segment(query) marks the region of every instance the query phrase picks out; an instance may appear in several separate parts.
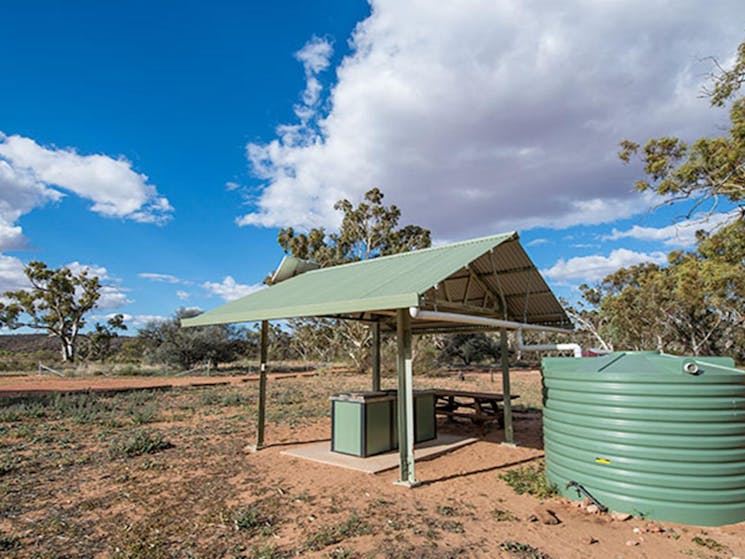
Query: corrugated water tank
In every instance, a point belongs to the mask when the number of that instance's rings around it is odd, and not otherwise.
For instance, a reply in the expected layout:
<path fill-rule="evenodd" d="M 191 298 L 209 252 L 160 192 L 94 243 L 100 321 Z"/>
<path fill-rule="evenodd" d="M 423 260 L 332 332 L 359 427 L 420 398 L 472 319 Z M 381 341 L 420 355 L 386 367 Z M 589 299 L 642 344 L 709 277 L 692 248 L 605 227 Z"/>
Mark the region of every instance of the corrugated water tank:
<path fill-rule="evenodd" d="M 698 525 L 715 526 L 745 521 L 745 372 L 737 369 L 730 358 L 679 357 L 655 352 L 619 352 L 596 358 L 546 358 L 542 360 L 544 391 L 544 439 L 547 477 L 567 498 L 581 498 L 576 488 L 567 486 L 571 481 L 580 484 L 595 498 L 610 509 L 642 517 Z"/>

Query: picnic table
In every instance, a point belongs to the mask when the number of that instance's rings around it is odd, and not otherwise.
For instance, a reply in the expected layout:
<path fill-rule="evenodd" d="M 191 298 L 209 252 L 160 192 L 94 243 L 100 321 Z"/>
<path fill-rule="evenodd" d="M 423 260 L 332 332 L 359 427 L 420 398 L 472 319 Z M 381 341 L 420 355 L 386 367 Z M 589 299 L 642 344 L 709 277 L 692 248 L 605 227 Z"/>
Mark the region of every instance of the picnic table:
<path fill-rule="evenodd" d="M 435 389 L 435 413 L 445 415 L 451 419 L 457 417 L 467 418 L 476 424 L 482 424 L 496 420 L 501 428 L 504 424 L 504 415 L 500 403 L 504 401 L 504 395 L 499 393 L 489 393 L 443 389 Z M 512 394 L 509 399 L 516 399 L 520 396 Z"/>

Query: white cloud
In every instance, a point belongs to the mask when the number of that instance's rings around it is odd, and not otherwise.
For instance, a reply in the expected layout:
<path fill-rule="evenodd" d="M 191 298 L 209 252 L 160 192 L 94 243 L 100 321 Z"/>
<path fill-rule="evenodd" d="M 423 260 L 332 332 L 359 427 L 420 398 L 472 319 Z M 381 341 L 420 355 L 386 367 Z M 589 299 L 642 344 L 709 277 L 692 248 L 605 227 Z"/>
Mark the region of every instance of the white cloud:
<path fill-rule="evenodd" d="M 33 209 L 50 201 L 55 201 L 61 198 L 62 194 L 47 187 L 36 179 L 32 174 L 24 170 L 15 168 L 8 162 L 0 158 L 0 251 L 23 249 L 26 245 L 26 240 L 22 233 L 21 227 L 16 224 L 19 218 Z M 0 141 L 3 137 L 0 133 Z"/>
<path fill-rule="evenodd" d="M 127 294 L 128 289 L 118 285 L 119 281 L 117 278 L 113 278 L 105 267 L 96 265 L 81 264 L 80 262 L 75 261 L 66 265 L 74 275 L 78 275 L 85 271 L 88 273 L 89 277 L 97 276 L 101 283 L 100 293 L 100 297 L 96 305 L 97 309 L 102 310 L 115 309 L 133 302 Z"/>
<path fill-rule="evenodd" d="M 175 284 L 185 283 L 181 279 L 175 276 L 170 274 L 166 274 L 145 272 L 146 273 L 139 273 L 138 277 L 152 281 L 157 282 L 161 282 Z"/>
<path fill-rule="evenodd" d="M 219 296 L 226 301 L 232 301 L 250 294 L 263 288 L 264 286 L 259 284 L 249 285 L 237 283 L 232 276 L 226 276 L 222 282 L 205 282 L 201 286 L 210 293 Z"/>
<path fill-rule="evenodd" d="M 432 228 L 436 237 L 457 238 L 502 230 L 604 223 L 633 215 L 647 207 L 632 185 L 640 170 L 623 166 L 615 156 L 618 140 L 673 133 L 688 137 L 710 132 L 726 117 L 697 96 L 710 67 L 704 56 L 729 57 L 741 39 L 742 3 L 734 0 L 703 4 L 692 0 L 679 1 L 674 10 L 664 2 L 509 1 L 467 0 L 457 3 L 416 0 L 372 0 L 372 15 L 356 27 L 351 43 L 353 51 L 336 70 L 336 83 L 326 104 L 315 93 L 318 83 L 315 72 L 324 69 L 331 51 L 310 48 L 302 55 L 307 85 L 298 123 L 279 126 L 275 140 L 246 146 L 251 170 L 265 184 L 253 210 L 237 219 L 240 225 L 308 227 L 339 224 L 333 203 L 342 198 L 356 199 L 372 186 L 379 186 L 403 211 L 405 221 Z"/>
<path fill-rule="evenodd" d="M 117 314 L 122 314 L 123 319 L 129 330 L 135 330 L 143 327 L 149 323 L 154 322 L 163 322 L 169 320 L 169 317 L 158 315 L 149 315 L 143 314 L 133 315 L 125 313 L 111 313 L 104 315 L 92 315 L 90 322 L 101 322 L 106 321 L 112 318 Z"/>
<path fill-rule="evenodd" d="M 225 187 L 227 191 L 233 191 L 238 189 L 242 186 L 238 183 L 233 181 L 228 181 L 225 183 Z"/>
<path fill-rule="evenodd" d="M 156 188 L 148 182 L 148 177 L 134 171 L 130 162 L 122 157 L 115 159 L 105 155 L 80 155 L 73 150 L 41 146 L 31 139 L 16 135 L 7 136 L 0 132 L 0 250 L 22 249 L 26 244 L 21 229 L 16 223 L 21 216 L 50 201 L 59 201 L 69 192 L 93 202 L 91 210 L 104 216 L 130 219 L 141 222 L 161 223 L 169 219 L 173 209 L 166 198 L 158 196 Z"/>
<path fill-rule="evenodd" d="M 326 39 L 314 37 L 301 49 L 295 53 L 296 59 L 302 63 L 304 68 L 306 80 L 306 88 L 302 96 L 304 107 L 299 110 L 296 114 L 302 118 L 302 115 L 308 114 L 305 109 L 314 107 L 319 103 L 322 86 L 317 77 L 317 75 L 328 68 L 330 63 L 329 59 L 333 53 L 333 49 L 331 43 Z"/>
<path fill-rule="evenodd" d="M 666 254 L 661 252 L 641 253 L 622 248 L 612 251 L 609 256 L 595 255 L 571 258 L 567 260 L 559 259 L 551 268 L 540 271 L 544 276 L 559 281 L 565 281 L 570 280 L 592 282 L 601 280 L 608 275 L 623 267 L 627 267 L 644 262 L 663 264 L 668 260 Z"/>
<path fill-rule="evenodd" d="M 180 290 L 179 289 L 176 293 L 177 297 L 181 300 L 188 300 L 191 296 L 192 295 L 188 292 Z"/>
<path fill-rule="evenodd" d="M 735 213 L 715 213 L 710 215 L 698 216 L 667 226 L 658 228 L 635 225 L 628 230 L 622 231 L 614 228 L 611 234 L 600 237 L 603 241 L 630 238 L 645 241 L 661 242 L 666 246 L 686 248 L 696 245 L 696 232 L 700 230 L 711 231 L 730 221 L 735 217 Z"/>
<path fill-rule="evenodd" d="M 13 291 L 28 288 L 29 284 L 24 272 L 24 264 L 17 258 L 0 254 L 0 294 L 9 291 Z"/>
<path fill-rule="evenodd" d="M 100 310 L 114 309 L 133 302 L 126 293 L 130 290 L 121 286 L 116 278 L 112 278 L 105 267 L 94 265 L 86 265 L 76 261 L 65 265 L 75 275 L 80 275 L 84 270 L 88 272 L 89 277 L 98 277 L 101 282 L 100 295 L 96 308 Z M 26 289 L 30 287 L 25 275 L 23 261 L 14 257 L 0 254 L 0 293 L 13 290 Z"/>
<path fill-rule="evenodd" d="M 549 243 L 551 242 L 547 239 L 543 238 L 536 238 L 526 243 L 526 246 L 536 246 Z"/>

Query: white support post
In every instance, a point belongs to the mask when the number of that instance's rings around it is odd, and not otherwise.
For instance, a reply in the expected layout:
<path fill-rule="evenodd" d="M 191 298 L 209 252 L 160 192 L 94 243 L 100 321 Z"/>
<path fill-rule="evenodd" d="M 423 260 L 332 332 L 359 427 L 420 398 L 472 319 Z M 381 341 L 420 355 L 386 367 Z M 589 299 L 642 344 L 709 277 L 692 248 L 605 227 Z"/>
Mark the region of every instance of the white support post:
<path fill-rule="evenodd" d="M 414 410 L 413 387 L 412 350 L 412 334 L 409 313 L 408 309 L 398 309 L 397 314 L 398 376 L 398 434 L 400 463 L 398 484 L 410 487 L 417 485 L 415 473 L 414 444 Z"/>

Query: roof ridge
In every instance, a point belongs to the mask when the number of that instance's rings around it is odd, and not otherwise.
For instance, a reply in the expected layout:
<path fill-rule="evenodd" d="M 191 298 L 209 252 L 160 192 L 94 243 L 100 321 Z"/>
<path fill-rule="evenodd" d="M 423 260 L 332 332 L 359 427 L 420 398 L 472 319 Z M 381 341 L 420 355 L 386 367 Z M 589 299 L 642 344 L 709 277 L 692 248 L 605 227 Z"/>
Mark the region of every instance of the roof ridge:
<path fill-rule="evenodd" d="M 426 252 L 431 252 L 439 250 L 448 249 L 454 247 L 480 243 L 491 239 L 504 238 L 505 240 L 510 237 L 514 239 L 519 238 L 519 234 L 515 231 L 506 232 L 462 241 L 410 251 L 403 252 L 390 255 L 381 256 L 327 267 L 323 267 L 309 271 L 301 275 L 323 272 L 324 270 L 337 269 L 345 267 L 357 266 L 368 262 L 386 260 Z"/>

